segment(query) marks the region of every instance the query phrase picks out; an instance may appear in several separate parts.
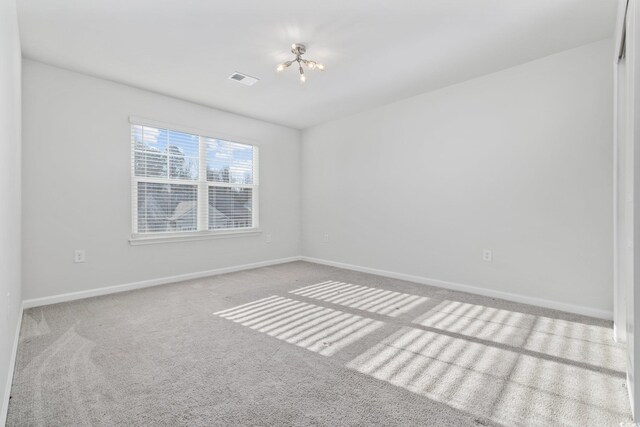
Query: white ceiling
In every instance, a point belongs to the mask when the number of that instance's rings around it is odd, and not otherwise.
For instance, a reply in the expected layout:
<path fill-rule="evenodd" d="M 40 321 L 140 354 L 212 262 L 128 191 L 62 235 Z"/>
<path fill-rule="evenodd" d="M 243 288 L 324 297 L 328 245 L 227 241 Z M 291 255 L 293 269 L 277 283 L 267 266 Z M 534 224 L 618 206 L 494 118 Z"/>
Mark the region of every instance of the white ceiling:
<path fill-rule="evenodd" d="M 303 128 L 505 68 L 547 55 L 612 36 L 617 0 L 331 0 L 313 1 L 293 0 L 18 0 L 22 48 L 25 57 L 225 110 L 297 128 Z M 293 41 L 308 44 L 307 58 L 325 63 L 327 72 L 309 71 L 307 84 L 301 85 L 294 67 L 282 73 L 275 73 L 275 65 L 292 56 L 289 50 Z M 226 79 L 235 70 L 261 79 L 254 87 L 247 87 Z"/>

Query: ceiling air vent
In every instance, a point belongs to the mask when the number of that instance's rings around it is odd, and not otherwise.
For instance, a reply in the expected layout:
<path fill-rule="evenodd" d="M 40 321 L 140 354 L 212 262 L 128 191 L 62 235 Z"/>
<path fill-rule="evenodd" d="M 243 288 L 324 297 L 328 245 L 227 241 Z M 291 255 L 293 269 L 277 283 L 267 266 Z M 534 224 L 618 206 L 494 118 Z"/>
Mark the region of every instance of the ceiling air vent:
<path fill-rule="evenodd" d="M 254 77 L 244 74 L 237 72 L 235 72 L 229 76 L 229 79 L 237 82 L 247 86 L 251 86 L 258 82 L 258 79 Z"/>

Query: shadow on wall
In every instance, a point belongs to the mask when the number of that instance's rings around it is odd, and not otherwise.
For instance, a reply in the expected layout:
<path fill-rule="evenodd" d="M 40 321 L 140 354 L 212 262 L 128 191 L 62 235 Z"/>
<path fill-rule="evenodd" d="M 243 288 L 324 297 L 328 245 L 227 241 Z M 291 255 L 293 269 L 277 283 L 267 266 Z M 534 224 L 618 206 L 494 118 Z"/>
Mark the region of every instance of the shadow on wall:
<path fill-rule="evenodd" d="M 396 331 L 348 362 L 346 367 L 466 412 L 503 424 L 556 425 L 616 425 L 630 419 L 625 381 L 623 349 L 612 342 L 610 328 L 449 300 L 435 301 L 430 298 L 335 281 L 329 281 L 290 291 L 291 298 L 273 296 L 213 314 L 276 338 L 326 356 L 330 356 L 386 325 L 396 327 Z M 359 310 L 360 315 L 339 311 L 326 305 L 341 306 Z M 409 314 L 431 307 L 415 317 Z M 324 305 L 312 304 L 314 299 Z"/>

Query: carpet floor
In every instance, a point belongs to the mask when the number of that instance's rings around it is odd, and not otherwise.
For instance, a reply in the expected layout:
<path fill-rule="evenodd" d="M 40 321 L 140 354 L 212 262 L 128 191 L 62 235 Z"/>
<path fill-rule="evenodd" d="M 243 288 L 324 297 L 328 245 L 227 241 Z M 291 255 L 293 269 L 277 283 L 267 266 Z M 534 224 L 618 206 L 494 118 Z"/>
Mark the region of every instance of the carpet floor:
<path fill-rule="evenodd" d="M 625 380 L 623 348 L 612 341 L 611 322 L 310 263 L 297 262 L 25 310 L 23 318 L 7 426 L 238 426 L 377 426 L 489 426 L 542 425 L 615 426 L 631 421 Z"/>

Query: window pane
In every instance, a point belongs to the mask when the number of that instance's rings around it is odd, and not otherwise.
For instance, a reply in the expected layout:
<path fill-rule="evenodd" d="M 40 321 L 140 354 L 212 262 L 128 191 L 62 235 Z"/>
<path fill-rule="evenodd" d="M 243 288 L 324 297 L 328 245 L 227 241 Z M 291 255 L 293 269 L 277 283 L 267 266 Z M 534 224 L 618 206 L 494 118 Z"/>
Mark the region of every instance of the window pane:
<path fill-rule="evenodd" d="M 249 145 L 232 142 L 210 138 L 205 138 L 206 149 L 207 175 L 207 181 L 241 184 L 253 184 L 254 179 L 253 174 L 253 146 Z"/>
<path fill-rule="evenodd" d="M 136 176 L 157 177 L 167 177 L 167 167 L 166 146 L 167 148 L 166 134 L 161 136 L 158 129 L 134 125 L 132 128 L 132 136 L 134 147 L 134 168 Z"/>
<path fill-rule="evenodd" d="M 199 136 L 189 134 L 144 126 L 133 125 L 132 130 L 132 136 L 134 147 L 134 170 L 136 176 L 194 180 L 198 180 L 199 144 Z"/>
<path fill-rule="evenodd" d="M 167 152 L 169 155 L 169 178 L 182 179 L 198 180 L 199 136 L 173 131 L 166 131 L 168 135 L 168 141 Z"/>
<path fill-rule="evenodd" d="M 189 157 L 181 156 L 177 156 L 171 155 L 169 158 L 169 162 L 170 178 L 175 179 L 179 179 L 198 180 L 198 159 Z"/>
<path fill-rule="evenodd" d="M 197 186 L 193 185 L 148 183 L 138 182 L 138 233 L 185 231 L 195 231 L 197 227 Z"/>
<path fill-rule="evenodd" d="M 209 201 L 209 219 L 208 223 L 209 229 L 240 228 L 248 228 L 252 227 L 252 188 L 209 187 L 208 195 Z"/>

